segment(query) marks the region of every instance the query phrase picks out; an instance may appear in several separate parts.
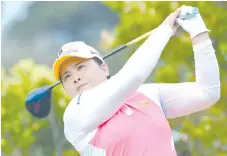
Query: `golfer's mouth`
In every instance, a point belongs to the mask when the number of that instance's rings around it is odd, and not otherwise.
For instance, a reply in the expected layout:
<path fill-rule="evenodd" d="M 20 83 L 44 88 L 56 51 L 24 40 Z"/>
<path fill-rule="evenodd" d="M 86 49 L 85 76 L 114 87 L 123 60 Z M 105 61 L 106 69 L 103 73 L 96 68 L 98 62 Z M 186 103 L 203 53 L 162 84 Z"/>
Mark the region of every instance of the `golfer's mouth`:
<path fill-rule="evenodd" d="M 77 88 L 78 92 L 83 86 L 87 85 L 87 83 L 81 85 Z"/>

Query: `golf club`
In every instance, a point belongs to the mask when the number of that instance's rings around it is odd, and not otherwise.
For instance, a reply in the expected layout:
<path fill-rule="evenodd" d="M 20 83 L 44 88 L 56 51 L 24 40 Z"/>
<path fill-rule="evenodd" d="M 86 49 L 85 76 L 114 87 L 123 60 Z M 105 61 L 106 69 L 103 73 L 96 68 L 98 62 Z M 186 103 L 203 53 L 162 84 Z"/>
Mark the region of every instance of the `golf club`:
<path fill-rule="evenodd" d="M 25 101 L 28 112 L 30 112 L 33 117 L 40 118 L 44 118 L 48 116 L 51 108 L 51 90 L 56 86 L 62 82 L 59 81 L 53 85 L 47 86 L 46 86 L 32 90 L 27 96 Z M 104 55 L 103 59 L 105 59 L 128 47 L 129 47 L 148 37 L 155 29 L 152 30 L 131 41 L 126 44 L 121 46 L 114 50 L 112 52 L 105 55 Z M 185 14 L 180 16 L 181 19 L 184 19 L 189 18 L 197 14 L 199 9 L 195 8 L 189 13 L 188 12 Z"/>

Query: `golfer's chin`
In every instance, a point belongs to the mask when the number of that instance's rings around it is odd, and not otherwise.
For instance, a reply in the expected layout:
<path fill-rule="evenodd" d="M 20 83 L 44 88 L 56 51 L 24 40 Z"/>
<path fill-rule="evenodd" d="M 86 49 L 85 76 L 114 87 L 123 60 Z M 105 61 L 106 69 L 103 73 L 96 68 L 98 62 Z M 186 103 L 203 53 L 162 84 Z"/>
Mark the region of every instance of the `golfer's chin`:
<path fill-rule="evenodd" d="M 76 90 L 76 94 L 72 97 L 74 97 L 84 92 L 85 91 L 90 89 L 91 88 L 93 87 L 88 84 L 87 84 L 81 87 Z"/>

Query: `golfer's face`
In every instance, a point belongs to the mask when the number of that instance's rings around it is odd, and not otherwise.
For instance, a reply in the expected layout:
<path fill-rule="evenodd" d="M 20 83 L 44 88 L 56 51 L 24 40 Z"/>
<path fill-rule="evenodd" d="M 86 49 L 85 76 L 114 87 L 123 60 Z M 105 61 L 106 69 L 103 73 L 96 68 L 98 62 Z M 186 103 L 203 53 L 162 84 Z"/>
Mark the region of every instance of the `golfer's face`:
<path fill-rule="evenodd" d="M 64 88 L 67 94 L 72 98 L 86 90 L 92 88 L 101 83 L 105 81 L 108 78 L 106 78 L 109 74 L 108 68 L 106 64 L 101 65 L 101 66 L 96 63 L 93 59 L 83 60 L 79 60 L 75 58 L 70 58 L 63 63 L 60 70 L 60 74 L 63 85 Z"/>

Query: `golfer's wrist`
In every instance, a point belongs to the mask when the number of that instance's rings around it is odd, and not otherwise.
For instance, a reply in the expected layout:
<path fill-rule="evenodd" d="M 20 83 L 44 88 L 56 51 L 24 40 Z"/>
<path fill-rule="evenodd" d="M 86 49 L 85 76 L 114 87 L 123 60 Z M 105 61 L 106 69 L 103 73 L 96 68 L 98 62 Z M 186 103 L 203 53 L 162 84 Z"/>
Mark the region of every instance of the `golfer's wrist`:
<path fill-rule="evenodd" d="M 201 33 L 192 38 L 192 44 L 195 45 L 199 44 L 205 41 L 210 40 L 208 32 L 204 32 L 202 33 Z"/>
<path fill-rule="evenodd" d="M 205 48 L 206 47 L 207 47 L 211 45 L 212 47 L 212 41 L 210 39 L 206 39 L 208 40 L 205 40 L 197 44 L 193 45 L 193 51 L 197 53 L 198 51 L 202 51 L 200 50 Z"/>

